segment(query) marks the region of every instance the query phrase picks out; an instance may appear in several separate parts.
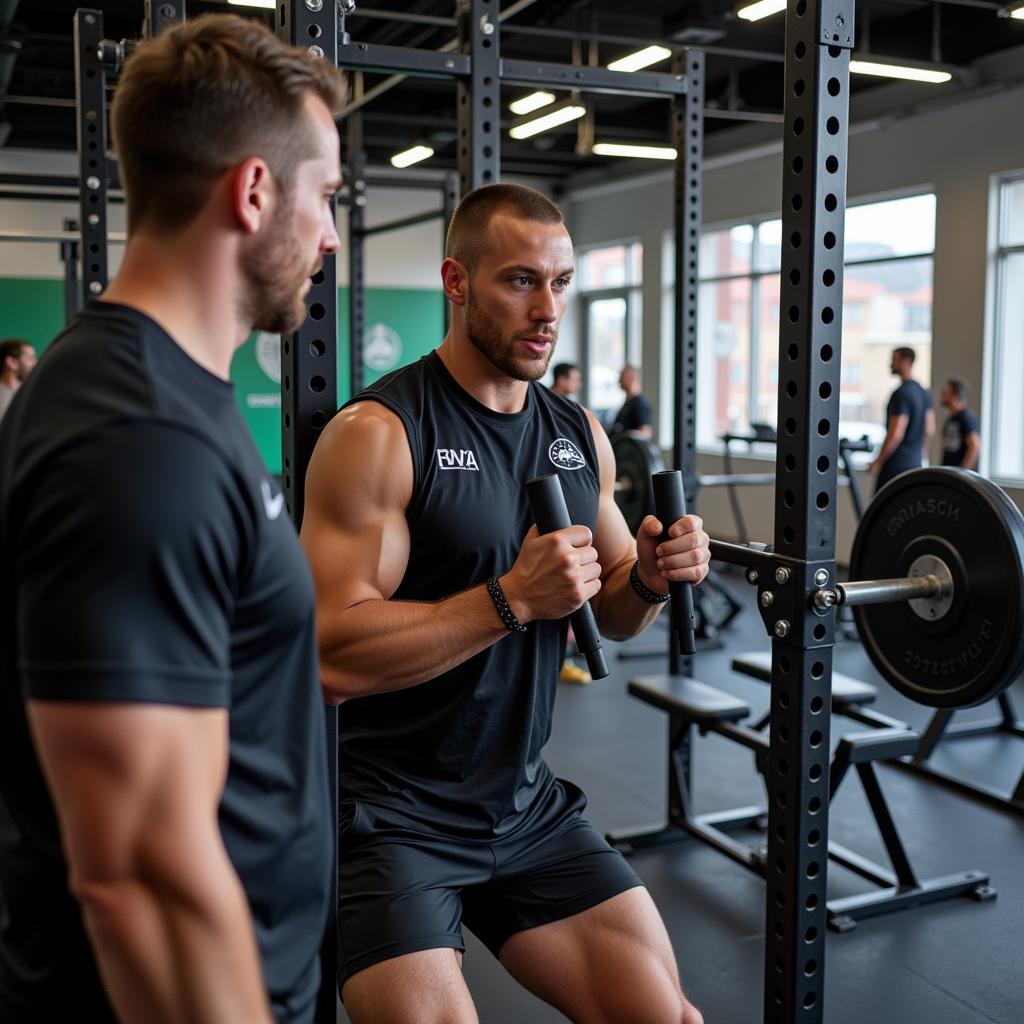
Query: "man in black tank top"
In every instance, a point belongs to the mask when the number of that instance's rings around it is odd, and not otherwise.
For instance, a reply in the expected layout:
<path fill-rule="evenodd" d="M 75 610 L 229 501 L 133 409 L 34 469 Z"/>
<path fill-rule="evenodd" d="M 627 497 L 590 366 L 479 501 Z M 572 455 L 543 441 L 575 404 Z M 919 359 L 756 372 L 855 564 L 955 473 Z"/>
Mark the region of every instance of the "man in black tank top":
<path fill-rule="evenodd" d="M 634 540 L 613 500 L 614 462 L 609 441 L 590 413 L 539 385 L 553 351 L 573 271 L 573 248 L 558 208 L 532 189 L 496 184 L 469 193 L 453 216 L 441 278 L 453 311 L 451 330 L 435 353 L 378 381 L 343 408 L 321 437 L 309 469 L 302 539 L 315 571 L 323 687 L 341 705 L 341 819 L 339 933 L 342 994 L 354 1024 L 410 1020 L 473 1022 L 477 1015 L 461 974 L 462 924 L 468 925 L 522 984 L 575 1020 L 699 1024 L 701 1017 L 683 995 L 667 932 L 639 878 L 582 817 L 586 798 L 573 784 L 555 778 L 543 760 L 569 613 L 590 599 L 601 631 L 614 639 L 632 636 L 654 621 L 671 579 L 698 582 L 707 574 L 708 539 L 697 516 L 671 524 L 671 539 L 659 546 L 660 524 L 649 516 Z M 574 526 L 539 537 L 523 489 L 528 478 L 554 471 L 560 478 Z"/>

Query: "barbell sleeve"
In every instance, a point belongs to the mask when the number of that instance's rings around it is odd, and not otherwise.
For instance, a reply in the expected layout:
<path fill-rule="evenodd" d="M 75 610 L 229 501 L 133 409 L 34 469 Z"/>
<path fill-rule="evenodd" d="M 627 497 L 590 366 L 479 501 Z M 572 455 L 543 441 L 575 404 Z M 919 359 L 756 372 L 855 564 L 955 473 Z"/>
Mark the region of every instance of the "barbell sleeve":
<path fill-rule="evenodd" d="M 663 543 L 669 539 L 669 527 L 686 514 L 685 497 L 682 475 L 679 470 L 657 472 L 652 475 L 652 482 L 656 515 L 664 528 L 658 543 Z M 678 640 L 680 655 L 691 655 L 696 652 L 695 639 L 695 616 L 691 583 L 670 580 L 669 589 L 671 600 L 671 624 Z"/>
<path fill-rule="evenodd" d="M 546 474 L 527 481 L 526 488 L 534 519 L 541 535 L 572 526 L 558 474 Z M 585 657 L 591 677 L 597 679 L 606 677 L 609 673 L 594 615 L 589 602 L 585 603 L 570 615 L 577 648 Z"/>

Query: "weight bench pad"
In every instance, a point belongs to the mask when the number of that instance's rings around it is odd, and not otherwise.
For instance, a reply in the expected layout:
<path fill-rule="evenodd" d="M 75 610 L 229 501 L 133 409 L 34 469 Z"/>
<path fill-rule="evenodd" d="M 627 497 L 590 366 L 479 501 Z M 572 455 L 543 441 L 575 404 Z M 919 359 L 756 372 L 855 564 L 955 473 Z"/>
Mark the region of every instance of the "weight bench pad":
<path fill-rule="evenodd" d="M 736 722 L 748 716 L 750 712 L 749 705 L 740 699 L 689 677 L 677 675 L 656 675 L 635 678 L 628 682 L 628 693 L 667 712 L 697 723 L 712 721 L 725 721 Z"/>
<path fill-rule="evenodd" d="M 877 687 L 842 673 L 832 672 L 832 701 L 834 710 L 845 705 L 856 705 L 872 703 L 877 695 Z M 735 657 L 731 663 L 732 669 L 765 682 L 771 682 L 771 652 L 754 652 Z"/>

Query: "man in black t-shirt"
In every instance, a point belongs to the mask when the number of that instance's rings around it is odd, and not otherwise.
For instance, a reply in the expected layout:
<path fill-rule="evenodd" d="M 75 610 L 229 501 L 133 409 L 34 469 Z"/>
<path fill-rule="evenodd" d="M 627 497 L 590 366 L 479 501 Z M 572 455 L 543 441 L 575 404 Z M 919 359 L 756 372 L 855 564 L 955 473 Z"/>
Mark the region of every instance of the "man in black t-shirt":
<path fill-rule="evenodd" d="M 954 377 L 945 381 L 939 403 L 951 412 L 943 427 L 943 448 L 942 465 L 976 470 L 980 452 L 980 438 L 977 420 L 967 407 L 967 382 L 961 378 Z"/>
<path fill-rule="evenodd" d="M 893 393 L 887 406 L 886 423 L 886 435 L 881 449 L 870 467 L 870 472 L 877 474 L 876 491 L 897 475 L 920 466 L 928 444 L 935 430 L 935 419 L 931 395 L 911 376 L 916 355 L 912 348 L 900 347 L 892 351 L 890 371 L 901 379 L 901 384 Z"/>
<path fill-rule="evenodd" d="M 319 983 L 318 953 L 331 897 L 331 829 L 311 580 L 282 496 L 255 449 L 228 378 L 232 354 L 254 329 L 290 330 L 305 316 L 304 295 L 323 255 L 339 247 L 329 200 L 341 183 L 335 115 L 345 98 L 337 69 L 281 42 L 254 20 L 215 15 L 179 25 L 137 47 L 120 76 L 113 108 L 114 135 L 130 231 L 120 271 L 106 293 L 71 321 L 24 384 L 0 431 L 0 879 L 0 1019 L 6 1024 L 59 1022 L 311 1024 Z"/>
<path fill-rule="evenodd" d="M 625 639 L 652 623 L 673 579 L 698 582 L 707 574 L 708 541 L 696 516 L 668 524 L 671 539 L 659 544 L 661 525 L 650 515 L 633 538 L 614 500 L 615 466 L 610 442 L 590 412 L 542 387 L 574 271 L 572 244 L 557 207 L 532 189 L 502 183 L 475 190 L 463 199 L 451 220 L 441 278 L 452 312 L 450 332 L 432 354 L 381 379 L 344 407 L 323 433 L 310 463 L 302 535 L 315 575 L 324 687 L 340 706 L 339 958 L 344 1002 L 354 1024 L 476 1021 L 476 1011 L 460 970 L 464 925 L 472 929 L 518 981 L 575 1021 L 700 1023 L 700 1015 L 683 995 L 669 937 L 650 896 L 625 861 L 582 816 L 587 800 L 573 783 L 556 778 L 544 760 L 569 613 L 588 600 L 605 635 Z M 541 537 L 533 525 L 524 483 L 540 474 L 558 474 L 572 526 Z"/>
<path fill-rule="evenodd" d="M 627 363 L 620 373 L 619 383 L 626 396 L 626 401 L 615 415 L 610 432 L 630 431 L 649 439 L 653 436 L 651 404 L 642 393 L 639 370 Z"/>

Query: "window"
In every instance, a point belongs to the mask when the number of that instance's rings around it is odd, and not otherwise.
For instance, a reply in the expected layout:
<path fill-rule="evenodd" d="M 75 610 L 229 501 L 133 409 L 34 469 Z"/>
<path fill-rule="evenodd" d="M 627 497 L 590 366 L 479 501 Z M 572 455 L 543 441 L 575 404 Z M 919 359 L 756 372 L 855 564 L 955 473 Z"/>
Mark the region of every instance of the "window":
<path fill-rule="evenodd" d="M 641 243 L 631 242 L 586 250 L 580 255 L 578 275 L 583 327 L 583 369 L 584 385 L 582 399 L 606 426 L 625 400 L 618 383 L 621 370 L 625 363 L 638 364 L 640 355 L 641 314 L 642 248 Z"/>
<path fill-rule="evenodd" d="M 997 233 L 995 259 L 995 314 L 990 363 L 993 369 L 988 425 L 991 444 L 982 445 L 990 450 L 990 474 L 1001 481 L 1013 483 L 1024 481 L 1024 404 L 1020 401 L 1024 386 L 1024 173 L 999 182 L 997 197 Z"/>
<path fill-rule="evenodd" d="M 846 214 L 843 333 L 843 386 L 841 394 L 841 435 L 855 437 L 867 432 L 877 442 L 884 436 L 884 410 L 893 386 L 889 370 L 891 350 L 899 346 L 912 346 L 916 352 L 915 376 L 927 387 L 930 382 L 932 275 L 934 244 L 935 196 L 927 194 L 849 207 Z M 715 450 L 722 432 L 749 432 L 751 423 L 776 423 L 778 335 L 780 296 L 781 220 L 771 219 L 702 233 L 698 319 L 698 445 Z M 1016 224 L 1024 237 L 1024 192 L 1021 187 Z"/>

